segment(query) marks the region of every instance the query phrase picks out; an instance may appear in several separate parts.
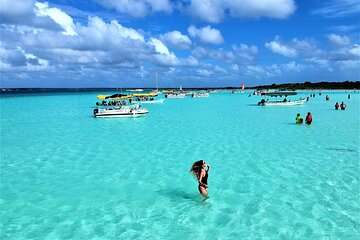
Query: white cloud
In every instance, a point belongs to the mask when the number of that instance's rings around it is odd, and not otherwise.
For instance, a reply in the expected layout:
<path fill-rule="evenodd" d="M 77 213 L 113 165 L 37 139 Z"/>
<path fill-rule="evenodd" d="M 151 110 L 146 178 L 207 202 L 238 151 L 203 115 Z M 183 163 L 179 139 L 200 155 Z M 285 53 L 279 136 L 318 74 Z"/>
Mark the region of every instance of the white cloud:
<path fill-rule="evenodd" d="M 71 68 L 73 64 L 80 64 L 92 68 L 102 68 L 117 67 L 122 68 L 137 67 L 141 65 L 145 62 L 152 64 L 163 66 L 194 66 L 198 65 L 197 59 L 191 56 L 183 58 L 179 58 L 172 52 L 167 47 L 162 41 L 156 38 L 151 38 L 147 40 L 140 32 L 134 29 L 125 27 L 114 20 L 108 23 L 98 17 L 89 17 L 87 25 L 77 24 L 75 28 L 77 35 L 65 35 L 61 32 L 45 30 L 35 31 L 29 27 L 23 28 L 4 28 L 0 29 L 2 34 L 6 34 L 8 36 L 5 48 L 10 49 L 17 45 L 21 45 L 26 49 L 30 49 L 31 54 L 38 56 L 38 60 L 43 63 L 42 59 L 47 61 L 47 64 L 57 66 L 68 66 Z M 24 65 L 26 61 L 33 61 L 33 59 L 27 59 L 21 54 L 8 57 L 10 62 L 11 58 L 13 63 Z M 2 62 L 6 65 L 8 63 L 0 56 Z M 179 34 L 180 37 L 186 36 Z M 190 39 L 183 38 L 185 41 Z"/>
<path fill-rule="evenodd" d="M 302 70 L 303 66 L 303 65 L 298 64 L 294 61 L 292 61 L 290 62 L 286 64 L 285 63 L 285 67 L 289 70 L 293 70 L 298 72 Z"/>
<path fill-rule="evenodd" d="M 190 4 L 187 8 L 188 12 L 192 15 L 204 21 L 213 23 L 217 23 L 221 21 L 225 18 L 225 14 L 230 13 L 231 16 L 237 18 L 259 18 L 264 17 L 277 18 L 281 19 L 286 18 L 294 12 L 296 8 L 295 4 L 293 0 L 266 0 L 268 1 L 260 0 L 240 0 L 236 1 L 232 0 L 191 0 Z"/>
<path fill-rule="evenodd" d="M 97 0 L 97 2 L 104 6 L 108 8 L 113 8 L 117 10 L 118 12 L 127 14 L 134 17 L 144 17 L 150 13 L 153 12 L 162 12 L 171 13 L 173 9 L 172 10 L 172 6 L 168 0 Z"/>
<path fill-rule="evenodd" d="M 360 57 L 360 46 L 359 44 L 355 44 L 354 46 L 349 49 L 349 52 L 355 56 Z"/>
<path fill-rule="evenodd" d="M 75 26 L 71 17 L 64 12 L 57 8 L 49 8 L 49 6 L 47 2 L 42 3 L 40 2 L 36 2 L 35 5 L 36 6 L 35 13 L 39 16 L 48 16 L 58 24 L 64 29 L 64 30 L 63 34 L 72 36 L 77 35 L 76 31 L 75 30 Z"/>
<path fill-rule="evenodd" d="M 151 38 L 149 42 L 150 45 L 154 46 L 157 53 L 161 54 L 170 55 L 170 53 L 167 47 L 159 40 L 155 38 Z"/>
<path fill-rule="evenodd" d="M 312 14 L 319 15 L 326 17 L 341 17 L 358 14 L 360 13 L 359 1 L 357 0 L 330 0 L 330 1 L 323 2 L 325 6 L 321 8 L 311 11 Z"/>
<path fill-rule="evenodd" d="M 329 41 L 334 44 L 336 45 L 343 46 L 349 45 L 351 43 L 350 39 L 346 36 L 342 36 L 334 34 L 329 34 L 328 37 Z"/>
<path fill-rule="evenodd" d="M 239 70 L 239 66 L 236 64 L 232 64 L 230 67 L 230 69 L 234 71 L 238 71 Z"/>
<path fill-rule="evenodd" d="M 206 43 L 216 44 L 220 44 L 224 42 L 224 40 L 222 36 L 220 31 L 214 28 L 211 28 L 209 25 L 205 27 L 201 28 L 197 28 L 193 25 L 188 28 L 188 32 L 191 37 L 198 38 L 203 42 Z"/>
<path fill-rule="evenodd" d="M 254 62 L 255 60 L 256 55 L 258 54 L 258 50 L 256 46 L 249 46 L 245 44 L 240 44 L 239 46 L 235 45 L 232 46 L 232 49 L 227 51 L 222 48 L 215 50 L 202 47 L 196 47 L 192 52 L 193 55 L 199 58 L 212 59 L 217 60 L 223 62 L 234 64 L 234 63 L 241 64 L 250 64 Z"/>
<path fill-rule="evenodd" d="M 83 36 L 89 36 L 95 39 L 103 39 L 110 40 L 115 43 L 120 42 L 125 39 L 137 40 L 143 42 L 144 42 L 144 38 L 142 34 L 135 30 L 131 28 L 127 28 L 118 23 L 116 20 L 111 21 L 110 24 L 104 22 L 101 18 L 97 17 L 90 17 L 88 22 L 88 26 L 82 26 L 78 28 Z"/>
<path fill-rule="evenodd" d="M 358 29 L 358 25 L 354 24 L 350 25 L 338 25 L 329 27 L 328 29 L 332 31 L 341 32 L 350 32 L 354 30 Z"/>
<path fill-rule="evenodd" d="M 286 18 L 294 12 L 296 8 L 295 4 L 293 0 L 266 0 L 268 1 L 260 0 L 248 0 L 236 1 L 228 0 L 225 1 L 232 16 L 242 18 L 246 17 L 251 18 L 268 17 L 273 18 L 277 18 L 281 19 Z"/>
<path fill-rule="evenodd" d="M 2 22 L 17 22 L 19 21 L 15 18 L 19 18 L 21 16 L 28 19 L 28 18 L 32 13 L 33 8 L 34 4 L 34 1 L 30 0 L 17 0 L 16 3 L 16 7 L 14 4 L 15 2 L 12 0 L 0 0 L 0 18 Z"/>
<path fill-rule="evenodd" d="M 224 3 L 223 1 L 215 0 L 192 0 L 189 6 L 188 7 L 188 12 L 195 17 L 207 22 L 216 23 L 220 22 L 223 19 L 224 15 Z"/>
<path fill-rule="evenodd" d="M 212 73 L 213 75 L 213 72 L 205 69 L 198 69 L 197 72 L 198 75 L 201 76 L 207 77 L 211 75 Z"/>
<path fill-rule="evenodd" d="M 1 71 L 43 71 L 47 70 L 49 66 L 49 62 L 46 60 L 38 57 L 31 53 L 27 53 L 25 50 L 20 47 L 18 47 L 15 49 L 6 49 L 0 46 L 0 67 Z"/>
<path fill-rule="evenodd" d="M 268 42 L 265 45 L 265 47 L 272 51 L 274 53 L 282 55 L 286 57 L 295 57 L 297 56 L 297 52 L 296 49 L 290 47 L 282 44 L 277 36 L 274 41 Z"/>
<path fill-rule="evenodd" d="M 152 37 L 149 41 L 149 45 L 153 46 L 154 47 L 157 54 L 153 55 L 153 58 L 157 64 L 164 66 L 194 66 L 198 65 L 198 60 L 191 56 L 185 59 L 178 59 L 174 53 L 169 51 L 167 47 L 158 39 Z"/>
<path fill-rule="evenodd" d="M 167 44 L 167 45 L 175 48 L 184 50 L 189 49 L 192 44 L 192 43 L 188 36 L 186 35 L 181 34 L 181 32 L 177 31 L 174 31 L 170 32 L 160 35 L 160 39 Z"/>

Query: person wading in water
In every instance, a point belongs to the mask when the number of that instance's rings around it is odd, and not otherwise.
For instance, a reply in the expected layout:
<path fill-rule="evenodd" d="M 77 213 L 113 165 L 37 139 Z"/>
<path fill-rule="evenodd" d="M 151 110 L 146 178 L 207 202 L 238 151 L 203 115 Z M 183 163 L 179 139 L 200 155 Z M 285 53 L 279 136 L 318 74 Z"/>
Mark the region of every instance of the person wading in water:
<path fill-rule="evenodd" d="M 199 161 L 193 163 L 192 167 L 191 167 L 190 171 L 198 181 L 198 189 L 201 195 L 205 197 L 206 198 L 208 198 L 208 191 L 207 193 L 208 185 L 207 181 L 208 179 L 210 169 L 210 165 L 208 164 L 203 160 L 199 160 Z"/>

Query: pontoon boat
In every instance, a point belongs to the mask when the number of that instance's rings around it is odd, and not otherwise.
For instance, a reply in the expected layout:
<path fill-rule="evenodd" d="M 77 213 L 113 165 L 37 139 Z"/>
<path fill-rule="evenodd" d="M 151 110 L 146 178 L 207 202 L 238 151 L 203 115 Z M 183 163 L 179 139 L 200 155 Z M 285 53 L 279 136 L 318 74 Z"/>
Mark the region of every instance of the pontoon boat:
<path fill-rule="evenodd" d="M 149 113 L 149 111 L 148 110 L 144 108 L 140 108 L 140 105 L 133 107 L 128 106 L 124 106 L 117 108 L 104 109 L 100 109 L 98 108 L 93 110 L 94 117 L 99 118 L 105 118 L 114 117 L 121 118 L 138 117 L 143 116 Z"/>

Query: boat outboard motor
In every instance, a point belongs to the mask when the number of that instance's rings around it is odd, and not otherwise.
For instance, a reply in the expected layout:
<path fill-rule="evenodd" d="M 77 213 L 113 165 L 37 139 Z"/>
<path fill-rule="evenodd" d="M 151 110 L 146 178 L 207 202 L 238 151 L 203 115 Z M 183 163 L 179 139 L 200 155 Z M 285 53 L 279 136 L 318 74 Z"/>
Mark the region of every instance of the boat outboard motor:
<path fill-rule="evenodd" d="M 93 114 L 96 115 L 99 111 L 99 109 L 94 109 Z"/>

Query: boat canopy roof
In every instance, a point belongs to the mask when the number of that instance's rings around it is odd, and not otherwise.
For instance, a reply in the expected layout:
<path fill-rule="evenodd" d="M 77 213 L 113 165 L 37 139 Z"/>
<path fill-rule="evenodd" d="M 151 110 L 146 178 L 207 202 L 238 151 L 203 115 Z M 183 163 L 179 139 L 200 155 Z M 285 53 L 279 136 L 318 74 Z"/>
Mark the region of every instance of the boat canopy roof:
<path fill-rule="evenodd" d="M 297 92 L 293 92 L 281 91 L 283 92 L 277 91 L 279 92 L 265 92 L 261 93 L 261 95 L 272 96 L 281 96 L 285 95 L 283 96 L 297 95 Z"/>
<path fill-rule="evenodd" d="M 109 96 L 105 95 L 98 95 L 97 97 L 98 99 L 107 100 L 117 100 L 131 98 L 132 96 L 133 95 L 119 94 L 114 94 Z"/>
<path fill-rule="evenodd" d="M 146 94 L 122 94 L 104 95 L 98 95 L 97 97 L 98 99 L 107 100 L 115 100 L 126 99 L 136 97 L 155 97 L 159 95 L 155 93 L 148 93 Z"/>
<path fill-rule="evenodd" d="M 133 97 L 147 97 L 145 96 L 150 97 L 155 97 L 159 95 L 156 93 L 144 93 L 142 94 L 132 94 Z"/>

